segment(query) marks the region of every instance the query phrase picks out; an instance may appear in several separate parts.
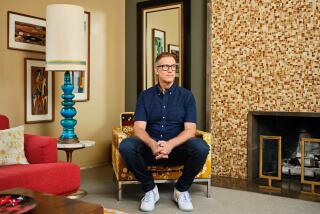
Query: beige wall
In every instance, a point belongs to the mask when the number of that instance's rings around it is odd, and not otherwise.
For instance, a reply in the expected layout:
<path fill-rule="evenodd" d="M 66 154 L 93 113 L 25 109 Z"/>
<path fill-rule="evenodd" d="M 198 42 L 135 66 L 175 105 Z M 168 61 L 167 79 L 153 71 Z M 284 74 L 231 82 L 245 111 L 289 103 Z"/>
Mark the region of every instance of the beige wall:
<path fill-rule="evenodd" d="M 247 178 L 247 117 L 249 111 L 277 111 L 300 112 L 320 112 L 319 102 L 320 98 L 320 77 L 319 72 L 320 60 L 320 5 L 319 1 L 296 0 L 288 1 L 244 1 L 232 0 L 228 1 L 218 0 L 212 2 L 213 13 L 212 18 L 212 42 L 211 99 L 212 116 L 211 121 L 211 128 L 214 140 L 213 145 L 213 173 L 216 175 Z"/>
<path fill-rule="evenodd" d="M 76 128 L 76 133 L 80 139 L 88 139 L 96 141 L 96 146 L 94 147 L 74 152 L 73 161 L 83 167 L 98 165 L 110 160 L 111 128 L 119 124 L 119 116 L 120 112 L 124 111 L 124 89 L 125 73 L 124 69 L 125 57 L 125 0 L 110 0 L 106 1 L 96 0 L 85 1 L 77 0 L 31 0 L 27 1 L 23 0 L 0 0 L 0 25 L 1 29 L 0 40 L 0 113 L 8 116 L 11 122 L 11 126 L 16 126 L 24 123 L 24 57 L 44 59 L 44 54 L 13 50 L 7 49 L 7 11 L 12 11 L 45 18 L 45 9 L 48 4 L 55 3 L 68 3 L 83 6 L 85 10 L 91 12 L 91 61 L 90 100 L 87 102 L 80 102 L 75 105 L 78 112 L 76 118 L 78 121 Z M 55 121 L 50 123 L 30 124 L 26 125 L 26 132 L 30 133 L 47 135 L 57 137 L 61 132 L 61 127 L 59 123 L 61 119 L 60 112 L 61 93 L 60 86 L 63 82 L 63 73 L 57 73 L 55 83 Z M 59 160 L 65 160 L 65 154 L 60 150 L 59 155 Z"/>

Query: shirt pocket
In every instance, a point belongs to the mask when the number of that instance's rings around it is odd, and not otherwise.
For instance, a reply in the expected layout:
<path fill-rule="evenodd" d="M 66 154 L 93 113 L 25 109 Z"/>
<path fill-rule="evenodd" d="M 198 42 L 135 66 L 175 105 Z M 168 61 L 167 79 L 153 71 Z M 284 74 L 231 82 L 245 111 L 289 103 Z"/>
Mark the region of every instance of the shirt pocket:
<path fill-rule="evenodd" d="M 170 108 L 169 109 L 167 113 L 167 118 L 168 122 L 178 123 L 182 123 L 184 122 L 185 110 L 183 107 L 184 106 L 173 106 Z"/>

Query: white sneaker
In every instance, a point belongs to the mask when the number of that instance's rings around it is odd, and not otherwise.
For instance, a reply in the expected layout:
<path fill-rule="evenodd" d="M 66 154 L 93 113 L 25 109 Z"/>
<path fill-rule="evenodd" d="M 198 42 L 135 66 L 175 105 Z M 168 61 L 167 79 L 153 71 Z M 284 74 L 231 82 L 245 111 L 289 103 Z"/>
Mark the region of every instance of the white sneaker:
<path fill-rule="evenodd" d="M 140 208 L 141 211 L 146 211 L 144 212 L 152 211 L 155 207 L 156 202 L 160 199 L 158 189 L 156 185 L 154 188 L 154 189 L 147 192 L 146 192 L 144 197 L 142 198 Z"/>
<path fill-rule="evenodd" d="M 190 195 L 188 191 L 181 192 L 174 188 L 174 197 L 173 195 L 174 200 L 178 205 L 179 209 L 183 211 L 191 211 L 193 210 L 193 206 L 192 204 Z"/>

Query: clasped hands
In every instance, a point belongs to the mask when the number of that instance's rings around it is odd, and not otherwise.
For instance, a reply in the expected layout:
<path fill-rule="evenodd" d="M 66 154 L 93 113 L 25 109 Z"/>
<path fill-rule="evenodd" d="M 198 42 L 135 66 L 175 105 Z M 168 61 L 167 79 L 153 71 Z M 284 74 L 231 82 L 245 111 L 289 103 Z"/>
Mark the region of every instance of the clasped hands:
<path fill-rule="evenodd" d="M 153 144 L 152 148 L 151 148 L 156 160 L 164 158 L 168 158 L 173 148 L 171 144 L 167 141 L 157 141 L 159 142 L 155 142 L 155 144 Z"/>

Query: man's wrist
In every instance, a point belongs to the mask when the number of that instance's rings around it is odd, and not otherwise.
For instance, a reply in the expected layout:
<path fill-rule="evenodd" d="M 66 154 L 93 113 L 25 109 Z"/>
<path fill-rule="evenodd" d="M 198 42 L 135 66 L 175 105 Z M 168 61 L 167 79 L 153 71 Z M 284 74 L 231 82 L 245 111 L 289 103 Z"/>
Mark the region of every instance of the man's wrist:
<path fill-rule="evenodd" d="M 175 147 L 175 142 L 173 140 L 169 140 L 168 142 L 167 140 L 167 144 L 171 150 Z"/>
<path fill-rule="evenodd" d="M 151 138 L 147 143 L 149 146 L 150 147 L 154 146 L 156 143 L 156 141 Z"/>

